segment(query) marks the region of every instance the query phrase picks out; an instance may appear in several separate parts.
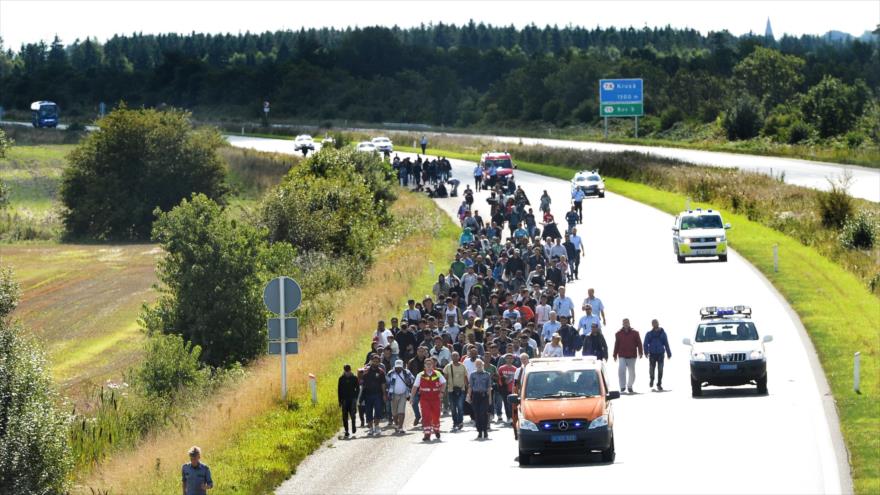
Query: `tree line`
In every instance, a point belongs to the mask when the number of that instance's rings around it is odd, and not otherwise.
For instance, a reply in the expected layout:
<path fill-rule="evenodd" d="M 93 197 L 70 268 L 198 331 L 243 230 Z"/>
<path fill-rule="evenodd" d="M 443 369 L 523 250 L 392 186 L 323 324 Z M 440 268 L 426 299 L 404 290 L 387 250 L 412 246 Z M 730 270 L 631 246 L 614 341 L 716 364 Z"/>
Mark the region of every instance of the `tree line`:
<path fill-rule="evenodd" d="M 726 126 L 730 138 L 751 137 L 771 118 L 772 132 L 786 126 L 784 139 L 789 139 L 795 120 L 809 127 L 795 130 L 795 138 L 836 136 L 851 130 L 862 115 L 875 109 L 880 83 L 880 34 L 846 41 L 834 41 L 820 36 L 782 37 L 779 41 L 751 34 L 737 37 L 725 31 L 702 34 L 692 29 L 654 28 L 634 29 L 527 26 L 521 29 L 472 22 L 463 26 L 435 24 L 405 29 L 376 27 L 211 35 L 206 33 L 115 36 L 102 44 L 93 39 L 24 44 L 18 51 L 0 49 L 0 105 L 24 110 L 35 99 L 51 99 L 59 103 L 69 119 L 91 119 L 100 101 L 150 107 L 164 104 L 192 110 L 196 116 L 259 118 L 262 100 L 272 101 L 272 116 L 299 119 L 348 119 L 370 122 L 406 122 L 453 126 L 511 127 L 541 125 L 567 126 L 598 122 L 598 79 L 605 77 L 640 77 L 645 79 L 645 112 L 659 119 L 646 124 L 666 128 L 683 119 L 708 123 L 747 107 L 758 113 L 751 123 Z M 835 111 L 849 115 L 843 125 L 828 125 Z M 854 102 L 839 102 L 838 95 L 851 96 Z M 813 91 L 813 103 L 802 102 Z"/>

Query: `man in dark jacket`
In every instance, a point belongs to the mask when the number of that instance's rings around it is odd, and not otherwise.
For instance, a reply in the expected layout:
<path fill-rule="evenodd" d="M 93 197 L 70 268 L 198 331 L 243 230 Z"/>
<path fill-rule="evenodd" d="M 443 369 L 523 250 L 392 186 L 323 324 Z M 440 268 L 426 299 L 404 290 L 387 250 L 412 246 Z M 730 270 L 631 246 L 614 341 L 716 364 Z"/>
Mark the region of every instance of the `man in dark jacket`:
<path fill-rule="evenodd" d="M 591 329 L 590 333 L 583 336 L 583 344 L 582 342 L 583 355 L 591 355 L 595 356 L 600 360 L 607 360 L 608 354 L 606 341 L 599 327 L 598 323 L 594 322 L 591 325 Z"/>
<path fill-rule="evenodd" d="M 580 337 L 577 330 L 569 322 L 567 317 L 561 317 L 562 324 L 557 332 L 560 335 L 563 348 L 563 356 L 575 356 L 577 350 L 581 347 L 580 342 Z"/>
<path fill-rule="evenodd" d="M 646 333 L 644 340 L 644 352 L 648 355 L 649 361 L 649 373 L 650 379 L 649 388 L 653 387 L 655 375 L 655 365 L 657 369 L 657 390 L 662 392 L 662 381 L 665 356 L 671 359 L 671 351 L 665 331 L 659 324 L 658 319 L 652 319 L 652 329 Z"/>
<path fill-rule="evenodd" d="M 345 431 L 344 437 L 348 439 L 350 435 L 349 431 L 348 420 L 349 416 L 351 420 L 351 434 L 356 433 L 356 409 L 360 388 L 357 376 L 352 373 L 350 364 L 345 364 L 343 373 L 338 380 L 338 401 L 339 405 L 342 410 L 342 420 Z"/>

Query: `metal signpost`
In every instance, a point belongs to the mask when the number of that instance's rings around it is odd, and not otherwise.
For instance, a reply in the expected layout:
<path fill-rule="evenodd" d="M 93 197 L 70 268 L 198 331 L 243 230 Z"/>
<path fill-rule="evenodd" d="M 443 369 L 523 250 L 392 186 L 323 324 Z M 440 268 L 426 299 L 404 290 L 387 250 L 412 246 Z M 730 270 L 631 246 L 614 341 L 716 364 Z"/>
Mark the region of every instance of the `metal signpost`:
<path fill-rule="evenodd" d="M 106 105 L 104 102 L 100 102 L 99 105 L 99 117 L 103 118 L 105 116 L 106 112 Z"/>
<path fill-rule="evenodd" d="M 604 137 L 608 138 L 608 117 L 635 117 L 635 137 L 638 138 L 638 117 L 644 116 L 643 87 L 643 79 L 600 79 L 599 84 L 599 115 L 604 118 Z"/>
<path fill-rule="evenodd" d="M 270 102 L 267 100 L 263 102 L 263 118 L 264 126 L 268 126 L 268 117 L 270 110 Z"/>
<path fill-rule="evenodd" d="M 268 323 L 268 335 L 269 339 L 268 354 L 278 354 L 281 358 L 281 397 L 284 401 L 287 395 L 286 356 L 290 354 L 298 354 L 298 325 L 298 320 L 294 317 L 287 317 L 288 313 L 295 311 L 300 306 L 302 299 L 302 293 L 299 284 L 291 278 L 282 275 L 270 281 L 264 289 L 263 296 L 264 303 L 270 312 L 277 314 L 280 318 L 269 318 Z"/>

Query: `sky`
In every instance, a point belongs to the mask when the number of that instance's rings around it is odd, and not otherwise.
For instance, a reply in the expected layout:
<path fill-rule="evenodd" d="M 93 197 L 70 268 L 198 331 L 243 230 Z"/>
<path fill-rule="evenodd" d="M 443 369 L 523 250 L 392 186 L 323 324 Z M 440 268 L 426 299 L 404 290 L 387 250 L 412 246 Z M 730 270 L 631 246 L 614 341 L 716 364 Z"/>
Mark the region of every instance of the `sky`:
<path fill-rule="evenodd" d="M 860 36 L 865 30 L 873 30 L 880 21 L 880 0 L 737 0 L 644 1 L 640 0 L 593 1 L 524 1 L 506 0 L 484 1 L 451 0 L 439 1 L 399 0 L 395 1 L 341 0 L 308 1 L 170 0 L 137 1 L 133 0 L 0 0 L 0 32 L 4 47 L 18 48 L 24 42 L 51 41 L 56 34 L 66 43 L 90 37 L 103 41 L 117 34 L 140 32 L 147 34 L 200 32 L 221 33 L 257 32 L 330 26 L 338 27 L 378 25 L 406 27 L 438 22 L 464 24 L 471 19 L 489 24 L 523 26 L 533 22 L 539 26 L 548 24 L 612 27 L 688 27 L 704 32 L 726 29 L 737 35 L 749 32 L 763 33 L 768 16 L 777 38 L 783 34 L 823 34 L 832 29 Z"/>

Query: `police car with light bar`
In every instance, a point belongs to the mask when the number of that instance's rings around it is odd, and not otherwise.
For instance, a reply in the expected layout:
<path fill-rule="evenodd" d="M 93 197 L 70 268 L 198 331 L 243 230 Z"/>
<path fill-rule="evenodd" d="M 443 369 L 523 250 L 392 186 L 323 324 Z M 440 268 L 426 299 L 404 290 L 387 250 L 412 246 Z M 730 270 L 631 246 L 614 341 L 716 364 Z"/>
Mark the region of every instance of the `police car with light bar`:
<path fill-rule="evenodd" d="M 724 224 L 720 213 L 710 209 L 706 211 L 699 209 L 681 212 L 676 218 L 672 228 L 674 252 L 679 263 L 684 263 L 687 258 L 698 257 L 718 257 L 719 262 L 727 262 L 727 245 L 726 230 L 731 228 L 730 224 Z"/>
<path fill-rule="evenodd" d="M 702 395 L 703 385 L 723 386 L 756 385 L 759 394 L 767 394 L 766 350 L 764 344 L 772 341 L 772 335 L 759 336 L 758 331 L 752 320 L 752 309 L 747 306 L 734 306 L 732 307 L 705 307 L 700 309 L 701 321 L 697 328 L 693 341 L 689 338 L 684 338 L 682 343 L 691 347 L 690 364 L 692 395 L 696 397 Z"/>
<path fill-rule="evenodd" d="M 605 198 L 605 184 L 597 170 L 590 171 L 584 170 L 575 174 L 571 182 L 571 191 L 573 195 L 577 189 L 583 190 L 584 196 L 597 196 L 600 198 Z"/>

